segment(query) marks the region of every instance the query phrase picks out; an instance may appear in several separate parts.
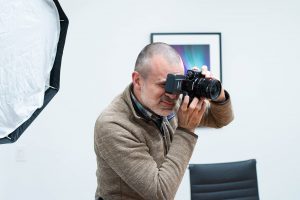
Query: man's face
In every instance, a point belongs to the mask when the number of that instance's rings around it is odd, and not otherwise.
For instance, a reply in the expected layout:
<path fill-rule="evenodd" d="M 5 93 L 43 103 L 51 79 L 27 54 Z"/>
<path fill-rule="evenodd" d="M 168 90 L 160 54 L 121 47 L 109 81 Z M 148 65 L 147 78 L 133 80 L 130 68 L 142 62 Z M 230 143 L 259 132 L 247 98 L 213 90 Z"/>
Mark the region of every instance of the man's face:
<path fill-rule="evenodd" d="M 161 116 L 168 116 L 173 110 L 175 106 L 178 99 L 179 95 L 174 95 L 166 93 L 164 88 L 166 82 L 167 74 L 171 73 L 172 74 L 184 74 L 184 68 L 182 62 L 179 64 L 173 66 L 168 63 L 163 57 L 159 56 L 153 56 L 151 64 L 151 68 L 146 78 L 140 77 L 140 86 L 136 95 L 139 101 L 145 106 L 151 110 L 155 113 Z"/>

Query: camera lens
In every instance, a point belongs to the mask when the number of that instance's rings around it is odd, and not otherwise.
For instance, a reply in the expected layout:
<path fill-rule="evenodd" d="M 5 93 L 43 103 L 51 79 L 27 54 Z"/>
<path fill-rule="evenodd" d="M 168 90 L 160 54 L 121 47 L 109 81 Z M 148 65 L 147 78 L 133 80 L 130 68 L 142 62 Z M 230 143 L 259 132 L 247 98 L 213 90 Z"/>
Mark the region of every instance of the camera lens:
<path fill-rule="evenodd" d="M 214 100 L 218 98 L 221 92 L 221 85 L 220 81 L 213 79 L 200 78 L 195 87 L 193 93 L 194 93 L 196 97 L 201 98 L 199 97 L 204 97 L 209 99 Z"/>
<path fill-rule="evenodd" d="M 210 80 L 210 82 L 208 86 L 210 99 L 214 100 L 218 98 L 221 92 L 221 85 L 220 81 L 216 80 Z"/>

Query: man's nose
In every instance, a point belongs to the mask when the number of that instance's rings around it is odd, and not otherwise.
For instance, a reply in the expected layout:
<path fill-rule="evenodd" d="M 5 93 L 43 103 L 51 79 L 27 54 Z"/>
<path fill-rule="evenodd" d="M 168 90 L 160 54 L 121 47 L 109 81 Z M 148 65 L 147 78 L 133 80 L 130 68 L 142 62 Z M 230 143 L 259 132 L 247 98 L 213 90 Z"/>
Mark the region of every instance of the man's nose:
<path fill-rule="evenodd" d="M 167 96 L 171 99 L 177 99 L 179 95 L 175 94 L 165 93 L 166 97 Z"/>

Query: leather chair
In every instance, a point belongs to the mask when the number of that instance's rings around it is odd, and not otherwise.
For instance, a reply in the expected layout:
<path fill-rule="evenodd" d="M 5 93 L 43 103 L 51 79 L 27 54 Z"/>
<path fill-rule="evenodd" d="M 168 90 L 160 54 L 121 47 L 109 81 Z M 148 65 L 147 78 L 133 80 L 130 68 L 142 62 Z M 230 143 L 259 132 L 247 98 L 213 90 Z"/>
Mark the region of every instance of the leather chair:
<path fill-rule="evenodd" d="M 244 161 L 223 163 L 205 164 L 190 164 L 189 167 L 190 174 L 191 196 L 191 200 L 230 200 L 228 199 L 237 200 L 259 200 L 258 185 L 257 179 L 256 164 L 256 160 L 254 159 Z"/>

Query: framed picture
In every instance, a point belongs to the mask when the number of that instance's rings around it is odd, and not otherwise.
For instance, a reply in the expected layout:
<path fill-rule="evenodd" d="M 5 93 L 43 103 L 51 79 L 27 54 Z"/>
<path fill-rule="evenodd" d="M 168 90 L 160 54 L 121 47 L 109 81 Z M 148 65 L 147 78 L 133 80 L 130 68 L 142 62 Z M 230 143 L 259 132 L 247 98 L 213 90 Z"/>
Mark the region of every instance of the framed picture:
<path fill-rule="evenodd" d="M 182 59 L 184 64 L 185 72 L 189 69 L 191 69 L 196 66 L 200 69 L 203 65 L 207 66 L 208 70 L 212 72 L 214 76 L 222 82 L 222 72 L 221 39 L 221 33 L 151 33 L 151 43 L 156 42 L 163 42 L 168 44 L 175 48 L 180 55 Z"/>

